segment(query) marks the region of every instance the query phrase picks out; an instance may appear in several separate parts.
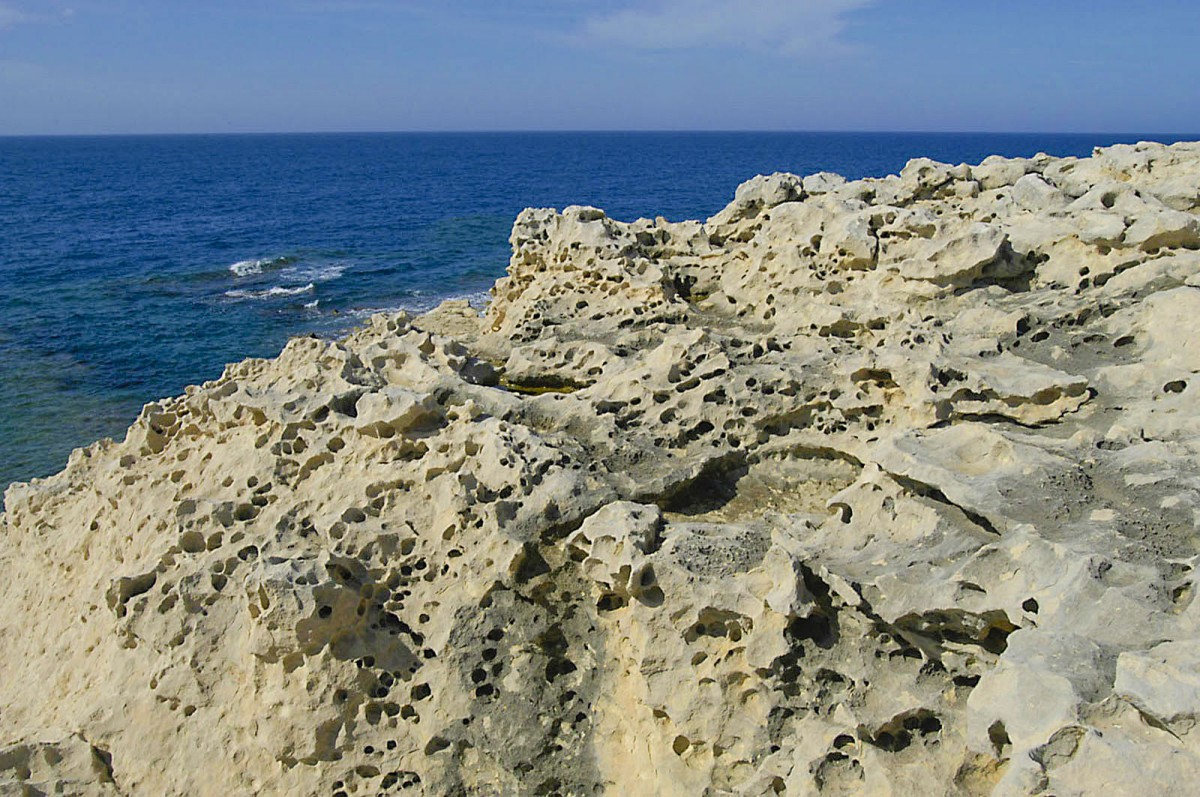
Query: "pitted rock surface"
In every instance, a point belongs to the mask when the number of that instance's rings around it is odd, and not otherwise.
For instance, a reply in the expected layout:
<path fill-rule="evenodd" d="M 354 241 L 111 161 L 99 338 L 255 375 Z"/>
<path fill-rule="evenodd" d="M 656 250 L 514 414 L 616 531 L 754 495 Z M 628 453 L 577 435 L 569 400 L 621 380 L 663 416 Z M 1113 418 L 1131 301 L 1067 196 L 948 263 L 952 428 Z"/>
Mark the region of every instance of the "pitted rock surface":
<path fill-rule="evenodd" d="M 732 204 L 706 222 L 615 221 L 596 208 L 524 211 L 513 226 L 511 263 L 484 315 L 451 301 L 423 317 L 379 317 L 342 340 L 294 339 L 277 358 L 231 364 L 221 378 L 146 407 L 125 438 L 78 450 L 61 474 L 8 489 L 0 529 L 0 792 L 79 794 L 549 795 L 1192 794 L 1200 766 L 1200 607 L 1194 602 L 1200 507 L 1200 144 L 1142 144 L 1101 149 L 1088 159 L 989 159 L 976 166 L 913 161 L 897 176 L 848 182 L 832 174 L 759 176 L 740 187 Z"/>

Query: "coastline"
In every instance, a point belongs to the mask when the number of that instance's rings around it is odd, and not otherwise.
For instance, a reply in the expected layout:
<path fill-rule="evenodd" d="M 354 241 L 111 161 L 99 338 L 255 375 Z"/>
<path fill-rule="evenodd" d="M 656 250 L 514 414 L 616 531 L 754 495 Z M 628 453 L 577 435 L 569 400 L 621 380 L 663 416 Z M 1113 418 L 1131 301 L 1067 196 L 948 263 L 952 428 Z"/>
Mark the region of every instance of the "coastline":
<path fill-rule="evenodd" d="M 124 439 L 77 450 L 62 473 L 5 491 L 0 569 L 14 586 L 3 598 L 0 750 L 50 761 L 37 776 L 114 792 L 309 791 L 415 785 L 430 793 L 548 791 L 695 794 L 711 788 L 758 794 L 827 789 L 918 791 L 933 782 L 966 794 L 1127 787 L 1181 795 L 1200 761 L 1194 725 L 1200 617 L 1194 600 L 1199 429 L 1193 394 L 1200 363 L 1184 342 L 1200 317 L 1200 143 L 1099 149 L 1092 158 L 989 158 L 974 166 L 912 160 L 899 175 L 850 181 L 833 174 L 756 176 L 707 221 L 615 220 L 594 207 L 523 211 L 513 225 L 511 261 L 482 316 L 454 300 L 420 316 L 376 316 L 337 341 L 295 337 L 278 357 L 229 364 L 220 378 L 146 406 Z M 213 773 L 206 754 L 234 750 L 231 765 Z"/>
<path fill-rule="evenodd" d="M 7 444 L 0 466 L 0 485 L 60 470 L 72 449 L 102 436 L 120 437 L 145 402 L 219 375 L 225 364 L 250 356 L 274 356 L 291 335 L 337 331 L 349 313 L 416 303 L 424 296 L 486 289 L 503 271 L 510 222 L 524 206 L 598 205 L 615 218 L 704 218 L 720 210 L 738 182 L 755 173 L 831 170 L 857 177 L 897 173 L 910 156 L 931 154 L 951 162 L 976 162 L 992 152 L 1030 156 L 1040 148 L 1058 155 L 1086 155 L 1094 144 L 1137 138 L 1118 135 L 1063 135 L 650 133 L 508 134 L 110 138 L 2 141 L 0 155 L 10 168 L 0 221 L 0 273 L 11 289 L 0 305 L 6 316 L 6 335 L 0 341 L 0 432 Z"/>

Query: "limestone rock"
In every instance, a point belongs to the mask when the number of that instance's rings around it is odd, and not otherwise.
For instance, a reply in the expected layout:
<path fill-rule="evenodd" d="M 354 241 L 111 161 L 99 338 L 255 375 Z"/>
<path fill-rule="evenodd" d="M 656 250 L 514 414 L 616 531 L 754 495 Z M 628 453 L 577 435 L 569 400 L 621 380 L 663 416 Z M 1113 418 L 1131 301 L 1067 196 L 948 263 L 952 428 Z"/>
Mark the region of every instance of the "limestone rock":
<path fill-rule="evenodd" d="M 1200 639 L 1163 642 L 1146 651 L 1122 653 L 1117 662 L 1114 688 L 1116 693 L 1133 705 L 1146 716 L 1151 725 L 1165 725 L 1179 733 L 1186 734 L 1194 727 L 1200 714 Z"/>
<path fill-rule="evenodd" d="M 794 175 L 783 173 L 777 173 L 769 176 L 757 176 L 739 186 L 736 191 L 734 201 L 710 221 L 715 225 L 754 217 L 760 212 L 790 201 L 796 201 L 803 198 L 805 190 L 802 186 L 802 180 Z"/>
<path fill-rule="evenodd" d="M 294 339 L 277 358 L 231 364 L 221 378 L 148 405 L 124 438 L 79 449 L 61 474 L 8 488 L 0 529 L 0 792 L 77 794 L 777 795 L 782 794 L 1189 794 L 1200 766 L 1200 604 L 1194 599 L 1200 550 L 1200 362 L 1191 343 L 1200 317 L 1200 144 L 1139 144 L 1072 158 L 989 159 L 975 166 L 912 160 L 899 175 L 848 182 L 835 175 L 772 175 L 745 182 L 727 208 L 704 222 L 616 221 L 597 208 L 527 209 L 514 223 L 510 266 L 485 312 L 451 301 L 422 317 L 380 316 L 342 340 Z"/>

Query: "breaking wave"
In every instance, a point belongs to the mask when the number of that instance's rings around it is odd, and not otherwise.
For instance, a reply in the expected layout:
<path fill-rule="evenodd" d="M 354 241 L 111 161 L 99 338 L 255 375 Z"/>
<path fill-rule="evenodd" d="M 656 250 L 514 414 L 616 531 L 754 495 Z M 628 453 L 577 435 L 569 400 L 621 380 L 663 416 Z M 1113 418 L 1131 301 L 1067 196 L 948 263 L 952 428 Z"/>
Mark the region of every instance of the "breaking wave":
<path fill-rule="evenodd" d="M 241 277 L 251 276 L 278 269 L 296 262 L 296 258 L 288 256 L 281 256 L 273 258 L 252 259 L 239 261 L 229 266 L 228 270 L 236 276 Z"/>
<path fill-rule="evenodd" d="M 277 286 L 262 290 L 246 290 L 236 289 L 227 291 L 223 294 L 230 299 L 260 299 L 293 296 L 309 293 L 315 290 L 315 285 L 312 281 L 305 285 L 293 287 Z"/>

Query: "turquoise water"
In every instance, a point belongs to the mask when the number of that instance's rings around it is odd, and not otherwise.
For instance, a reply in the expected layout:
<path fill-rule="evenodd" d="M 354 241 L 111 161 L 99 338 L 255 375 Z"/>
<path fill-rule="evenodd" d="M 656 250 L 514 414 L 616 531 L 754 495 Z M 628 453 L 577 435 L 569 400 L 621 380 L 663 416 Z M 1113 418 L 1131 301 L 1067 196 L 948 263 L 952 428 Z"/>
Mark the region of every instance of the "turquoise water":
<path fill-rule="evenodd" d="M 680 133 L 566 133 L 558 134 L 423 134 L 0 138 L 0 486 L 59 470 L 71 449 L 104 436 L 120 436 L 145 402 L 219 375 L 225 362 L 276 353 L 289 336 L 304 333 L 335 335 L 379 309 L 427 309 L 446 296 L 482 297 L 506 266 L 510 222 L 523 207 L 593 204 L 622 219 L 661 215 L 674 220 L 707 217 L 729 202 L 738 183 L 758 173 L 835 171 L 852 178 L 897 172 L 909 157 L 926 156 L 951 162 L 977 162 L 987 155 L 1089 154 L 1093 146 L 1167 136 Z"/>

